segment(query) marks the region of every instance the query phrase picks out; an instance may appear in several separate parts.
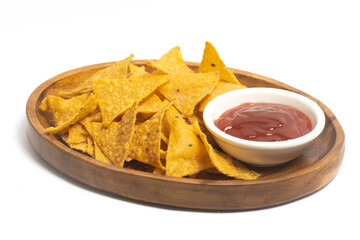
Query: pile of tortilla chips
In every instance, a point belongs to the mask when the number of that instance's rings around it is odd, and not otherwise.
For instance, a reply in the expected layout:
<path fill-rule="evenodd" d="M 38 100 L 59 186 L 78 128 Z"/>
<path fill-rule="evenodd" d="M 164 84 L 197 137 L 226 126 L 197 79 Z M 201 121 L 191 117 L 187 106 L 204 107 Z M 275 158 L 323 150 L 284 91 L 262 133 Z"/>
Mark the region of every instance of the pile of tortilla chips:
<path fill-rule="evenodd" d="M 57 134 L 69 147 L 87 154 L 100 161 L 120 167 L 126 167 L 132 162 L 139 162 L 151 167 L 151 171 L 155 174 L 161 174 L 178 177 L 195 177 L 202 172 L 225 175 L 232 178 L 249 180 L 258 178 L 260 174 L 256 173 L 218 149 L 211 135 L 204 126 L 202 118 L 202 112 L 207 103 L 215 97 L 223 93 L 246 87 L 239 83 L 234 74 L 226 67 L 215 49 L 210 43 L 206 42 L 202 60 L 196 73 L 186 65 L 182 57 L 179 47 L 175 47 L 155 61 L 146 61 L 149 71 L 145 71 L 145 66 L 137 66 L 131 63 L 133 55 L 95 73 L 88 78 L 76 81 L 76 86 L 69 91 L 59 92 L 58 96 L 50 95 L 44 98 L 40 105 L 40 110 L 49 115 L 52 126 L 46 129 L 49 134 Z"/>

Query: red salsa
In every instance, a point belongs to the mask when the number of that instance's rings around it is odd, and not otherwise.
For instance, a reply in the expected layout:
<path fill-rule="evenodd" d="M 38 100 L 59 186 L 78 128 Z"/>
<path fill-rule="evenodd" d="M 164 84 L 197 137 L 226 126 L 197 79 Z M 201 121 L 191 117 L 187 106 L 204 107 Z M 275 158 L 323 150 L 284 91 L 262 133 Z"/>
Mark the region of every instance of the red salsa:
<path fill-rule="evenodd" d="M 230 109 L 225 112 L 217 119 L 214 122 L 219 129 L 232 136 L 247 140 L 267 142 L 282 141 L 297 138 L 309 133 L 312 129 L 311 121 L 307 115 L 295 108 L 290 106 L 280 104 L 268 103 L 249 103 L 245 103 Z"/>

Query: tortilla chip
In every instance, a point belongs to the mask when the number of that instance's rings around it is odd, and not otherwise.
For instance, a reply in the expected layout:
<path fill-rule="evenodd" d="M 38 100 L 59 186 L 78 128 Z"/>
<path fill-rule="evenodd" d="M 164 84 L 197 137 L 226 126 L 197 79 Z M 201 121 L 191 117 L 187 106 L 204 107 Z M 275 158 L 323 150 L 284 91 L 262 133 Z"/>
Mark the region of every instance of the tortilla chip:
<path fill-rule="evenodd" d="M 132 151 L 130 155 L 131 158 L 164 170 L 166 168 L 161 164 L 160 157 L 161 131 L 162 121 L 165 112 L 170 104 L 165 104 L 163 108 L 149 119 L 142 123 L 137 126 L 135 130 L 133 139 L 132 144 Z"/>
<path fill-rule="evenodd" d="M 147 65 L 160 70 L 164 73 L 170 74 L 171 73 L 193 73 L 193 72 L 185 63 L 182 57 L 182 55 L 179 47 L 174 47 L 165 54 L 159 59 L 156 61 L 147 61 Z"/>
<path fill-rule="evenodd" d="M 135 102 L 140 101 L 148 96 L 153 92 L 160 86 L 168 81 L 168 79 L 162 77 L 149 75 L 148 77 L 144 78 L 137 78 L 130 81 L 127 79 L 112 79 L 108 80 L 98 79 L 93 81 L 93 87 L 96 99 L 99 105 L 102 116 L 102 120 L 104 127 L 108 127 L 114 119 L 123 113 L 132 106 Z"/>
<path fill-rule="evenodd" d="M 171 129 L 169 115 L 170 108 L 165 112 L 164 117 L 162 123 L 161 131 L 162 133 L 162 138 L 165 143 L 168 144 L 170 132 Z"/>
<path fill-rule="evenodd" d="M 137 103 L 137 101 L 121 118 L 120 122 L 114 122 L 107 128 L 103 126 L 101 122 L 91 122 L 85 125 L 85 127 L 92 137 L 95 142 L 114 165 L 118 166 L 123 167 L 124 162 L 130 153 L 130 143 L 132 139 L 135 126 Z"/>
<path fill-rule="evenodd" d="M 107 158 L 99 147 L 95 142 L 94 144 L 94 155 L 95 159 L 96 159 L 105 163 L 112 164 L 112 162 Z"/>
<path fill-rule="evenodd" d="M 89 135 L 85 128 L 80 124 L 78 123 L 76 123 L 68 129 L 68 136 L 66 140 L 67 143 L 74 143 L 72 144 L 81 143 L 87 141 L 87 139 Z"/>
<path fill-rule="evenodd" d="M 222 173 L 228 176 L 233 177 L 238 179 L 251 180 L 258 178 L 260 174 L 248 169 L 245 165 L 243 165 L 240 161 L 234 160 L 228 155 L 218 151 L 219 150 L 215 149 L 208 143 L 206 135 L 200 130 L 199 124 L 195 121 L 194 126 L 202 141 L 205 146 L 210 158 L 211 162 L 216 169 Z"/>
<path fill-rule="evenodd" d="M 75 149 L 81 151 L 85 153 L 87 153 L 88 147 L 88 143 L 86 140 L 85 142 L 79 143 L 72 143 L 68 144 L 70 148 Z"/>
<path fill-rule="evenodd" d="M 246 88 L 245 86 L 241 85 L 234 84 L 221 81 L 219 81 L 211 93 L 204 98 L 201 102 L 198 109 L 201 112 L 203 112 L 205 108 L 205 107 L 211 100 L 220 95 L 224 93 L 239 89 Z"/>
<path fill-rule="evenodd" d="M 166 160 L 166 156 L 167 152 L 161 149 L 160 150 L 160 159 L 162 159 Z"/>
<path fill-rule="evenodd" d="M 142 101 L 139 105 L 138 112 L 141 113 L 149 114 L 153 114 L 161 110 L 163 106 L 163 103 L 159 97 L 156 93 L 152 93 Z"/>
<path fill-rule="evenodd" d="M 169 143 L 166 156 L 166 175 L 170 176 L 181 177 L 190 175 L 195 174 L 205 169 L 212 167 L 211 161 L 204 145 L 193 131 L 193 127 L 186 122 L 183 117 L 174 107 L 170 107 L 170 111 L 169 112 L 170 116 L 171 130 L 169 139 Z"/>
<path fill-rule="evenodd" d="M 83 84 L 72 91 L 68 92 L 65 92 L 61 93 L 62 98 L 63 97 L 70 97 L 85 93 L 91 92 L 92 90 L 92 84 L 93 80 L 100 79 L 115 79 L 127 77 L 128 67 L 129 63 L 135 55 L 131 54 L 130 56 L 124 59 L 117 62 L 112 65 L 101 70 L 100 70 L 93 75 L 87 79 L 85 80 Z"/>
<path fill-rule="evenodd" d="M 235 76 L 233 72 L 232 72 L 228 69 L 220 58 L 220 57 L 217 51 L 214 47 L 210 42 L 206 42 L 202 60 L 199 67 L 199 72 L 219 72 L 220 76 L 220 79 L 233 84 L 241 85 Z"/>
<path fill-rule="evenodd" d="M 86 116 L 80 120 L 80 122 L 83 126 L 84 125 L 91 122 L 102 122 L 102 118 L 101 113 L 98 109 L 94 109 L 96 110 Z"/>
<path fill-rule="evenodd" d="M 165 175 L 165 170 L 158 168 L 154 168 L 153 172 L 151 173 L 161 175 Z"/>
<path fill-rule="evenodd" d="M 90 156 L 94 157 L 95 155 L 95 148 L 93 139 L 89 136 L 87 139 L 87 147 L 86 151 Z"/>
<path fill-rule="evenodd" d="M 193 114 L 195 106 L 208 94 L 213 90 L 218 81 L 218 75 L 213 72 L 208 73 L 204 73 L 190 74 L 189 73 L 183 74 L 178 74 L 166 75 L 170 81 L 159 88 L 158 91 L 170 101 L 182 113 L 187 116 L 191 116 Z"/>
<path fill-rule="evenodd" d="M 52 116 L 52 120 L 55 126 L 58 126 L 63 124 L 68 121 L 78 112 L 82 105 L 84 105 L 90 94 L 83 94 L 83 95 L 69 99 L 63 99 L 63 98 L 51 95 L 43 99 L 39 107 L 40 110 L 44 112 L 49 112 Z"/>
<path fill-rule="evenodd" d="M 130 74 L 129 78 L 138 78 L 150 74 L 145 71 L 145 67 L 144 66 L 140 67 L 137 66 L 133 64 L 129 64 L 129 70 Z"/>
<path fill-rule="evenodd" d="M 59 101 L 57 105 L 52 105 L 55 106 L 57 110 L 55 115 L 58 115 L 58 116 L 61 121 L 58 121 L 58 123 L 56 127 L 50 127 L 45 130 L 49 133 L 54 134 L 61 131 L 77 122 L 84 117 L 95 110 L 97 107 L 97 105 L 95 101 L 94 95 L 91 93 L 84 104 L 82 100 L 77 106 L 76 104 L 72 102 L 74 104 L 64 104 L 64 101 L 68 102 L 72 100 L 72 99 L 62 101 Z M 65 115 L 59 116 L 60 115 L 58 114 L 62 113 Z M 83 95 L 80 95 L 78 98 L 82 97 Z M 88 95 L 89 94 L 84 94 L 84 95 Z M 48 103 L 49 105 L 49 101 L 48 99 Z M 66 121 L 64 121 L 65 119 L 66 117 Z"/>

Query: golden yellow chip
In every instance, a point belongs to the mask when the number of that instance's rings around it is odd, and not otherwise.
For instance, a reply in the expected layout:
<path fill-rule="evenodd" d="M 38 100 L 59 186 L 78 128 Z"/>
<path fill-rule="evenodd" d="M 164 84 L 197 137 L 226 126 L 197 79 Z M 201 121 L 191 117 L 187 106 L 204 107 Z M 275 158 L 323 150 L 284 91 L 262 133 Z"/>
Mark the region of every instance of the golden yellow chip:
<path fill-rule="evenodd" d="M 86 140 L 85 142 L 79 143 L 72 143 L 68 144 L 70 148 L 75 149 L 81 151 L 85 153 L 87 153 L 88 147 L 88 143 Z"/>
<path fill-rule="evenodd" d="M 85 128 L 81 125 L 82 124 L 77 123 L 68 128 L 68 136 L 66 142 L 69 143 L 74 143 L 72 144 L 81 143 L 87 141 L 88 135 L 89 135 Z"/>
<path fill-rule="evenodd" d="M 83 126 L 84 125 L 90 122 L 102 122 L 102 118 L 101 113 L 98 109 L 97 107 L 97 109 L 80 120 L 80 122 Z"/>
<path fill-rule="evenodd" d="M 219 81 L 211 93 L 204 98 L 201 102 L 198 109 L 202 113 L 205 107 L 211 100 L 220 95 L 227 92 L 239 89 L 246 88 L 245 86 L 241 85 L 234 84 L 221 81 Z"/>
<path fill-rule="evenodd" d="M 86 151 L 90 156 L 94 157 L 95 155 L 95 148 L 93 139 L 89 136 L 87 139 L 87 147 Z"/>
<path fill-rule="evenodd" d="M 96 122 L 91 122 L 85 125 L 86 130 L 90 133 L 96 144 L 100 147 L 102 151 L 109 159 L 114 165 L 122 167 L 125 161 L 130 153 L 130 143 L 132 139 L 135 126 L 137 103 L 137 101 L 121 118 L 120 122 L 114 122 L 107 128 L 102 125 L 102 123 Z"/>
<path fill-rule="evenodd" d="M 179 47 L 174 47 L 165 54 L 159 59 L 156 61 L 147 61 L 147 64 L 152 67 L 160 70 L 165 73 L 169 74 L 170 73 L 193 73 L 193 72 L 185 63 L 182 57 L 182 55 Z"/>
<path fill-rule="evenodd" d="M 145 71 L 145 67 L 144 66 L 140 67 L 137 66 L 133 64 L 129 64 L 129 70 L 130 74 L 129 78 L 138 78 L 150 74 Z"/>
<path fill-rule="evenodd" d="M 170 121 L 169 117 L 170 107 L 165 113 L 163 118 L 161 130 L 162 134 L 162 140 L 167 144 L 168 144 L 171 127 L 170 126 Z"/>
<path fill-rule="evenodd" d="M 165 112 L 169 106 L 169 104 L 165 104 L 161 110 L 151 117 L 151 118 L 140 124 L 136 127 L 132 143 L 132 150 L 130 156 L 131 158 L 164 170 L 166 168 L 162 164 L 160 160 L 161 131 L 162 121 Z"/>
<path fill-rule="evenodd" d="M 88 93 L 69 99 L 64 99 L 59 97 L 53 96 L 49 96 L 42 101 L 40 105 L 40 110 L 45 111 L 51 113 L 52 117 L 55 127 L 50 127 L 46 129 L 47 132 L 53 134 L 61 131 L 71 125 L 75 123 L 79 120 L 84 117 L 91 112 L 95 110 L 96 106 L 97 106 L 95 102 L 92 94 Z"/>
<path fill-rule="evenodd" d="M 95 159 L 96 159 L 105 163 L 112 164 L 112 162 L 107 158 L 99 147 L 95 142 L 94 144 L 94 149 L 95 147 L 94 151 Z"/>
<path fill-rule="evenodd" d="M 244 165 L 240 161 L 234 160 L 228 155 L 220 152 L 212 147 L 208 142 L 206 136 L 200 129 L 199 124 L 195 121 L 194 126 L 202 141 L 205 146 L 210 158 L 211 162 L 216 169 L 225 175 L 239 179 L 250 180 L 258 178 L 261 175 L 254 171 L 250 170 Z"/>
<path fill-rule="evenodd" d="M 204 145 L 193 131 L 193 127 L 186 122 L 183 117 L 174 107 L 170 107 L 170 112 L 169 110 L 170 118 L 171 128 L 168 147 L 166 157 L 166 175 L 170 176 L 181 177 L 190 175 L 195 174 L 205 169 L 212 167 L 211 161 Z"/>
<path fill-rule="evenodd" d="M 127 79 L 116 79 L 106 80 L 98 79 L 93 81 L 93 89 L 102 114 L 102 121 L 104 126 L 108 127 L 114 119 L 126 111 L 131 106 L 136 102 L 142 100 L 153 92 L 161 85 L 167 82 L 169 80 L 165 78 L 158 78 L 161 76 L 152 76 L 150 75 L 143 78 L 137 78 L 130 81 Z"/>
<path fill-rule="evenodd" d="M 119 61 L 112 65 L 101 70 L 100 70 L 87 79 L 78 87 L 72 91 L 68 92 L 65 92 L 61 93 L 62 98 L 63 97 L 68 97 L 75 96 L 80 94 L 87 93 L 92 91 L 92 82 L 97 79 L 110 79 L 127 78 L 128 66 L 130 62 L 134 56 L 132 53 L 130 56 L 124 59 Z"/>
<path fill-rule="evenodd" d="M 70 120 L 80 109 L 85 103 L 90 95 L 89 92 L 88 94 L 84 94 L 80 96 L 69 99 L 64 99 L 60 97 L 54 96 L 48 96 L 42 100 L 42 101 L 39 107 L 41 111 L 47 112 L 51 113 L 52 117 L 52 121 L 54 122 L 55 127 L 62 125 L 66 122 Z"/>
<path fill-rule="evenodd" d="M 218 52 L 210 42 L 206 42 L 202 60 L 199 67 L 199 72 L 219 72 L 220 76 L 220 79 L 233 84 L 241 85 L 233 73 L 228 69 L 220 58 Z"/>
<path fill-rule="evenodd" d="M 57 105 L 53 105 L 57 110 L 56 115 L 62 112 L 65 114 L 62 116 L 58 116 L 60 120 L 61 124 L 55 125 L 57 127 L 50 127 L 45 130 L 49 133 L 54 134 L 61 131 L 65 129 L 71 125 L 77 122 L 84 117 L 95 110 L 97 108 L 97 104 L 95 101 L 94 95 L 91 93 L 84 104 L 82 102 L 78 105 L 74 104 L 68 104 L 62 105 L 63 101 L 58 101 Z M 64 117 L 66 117 L 66 121 L 64 121 Z M 71 99 L 67 100 L 64 101 L 70 101 Z M 49 101 L 48 99 L 48 103 L 49 105 Z M 61 109 L 61 111 L 58 110 Z M 88 94 L 83 94 L 86 95 Z"/>
<path fill-rule="evenodd" d="M 183 114 L 187 116 L 191 116 L 193 114 L 195 106 L 208 94 L 210 93 L 218 82 L 218 75 L 213 72 L 207 73 L 199 73 L 195 74 L 193 73 L 164 75 L 163 78 L 167 77 L 170 81 L 159 88 L 158 91 L 163 95 Z"/>
<path fill-rule="evenodd" d="M 166 160 L 166 156 L 167 152 L 161 149 L 160 150 L 160 159 L 162 159 Z"/>
<path fill-rule="evenodd" d="M 157 168 L 154 168 L 153 172 L 151 173 L 161 175 L 165 175 L 165 170 Z"/>
<path fill-rule="evenodd" d="M 140 102 L 138 110 L 139 113 L 152 114 L 157 112 L 161 110 L 163 106 L 163 103 L 159 97 L 156 93 L 152 93 L 141 102 Z"/>

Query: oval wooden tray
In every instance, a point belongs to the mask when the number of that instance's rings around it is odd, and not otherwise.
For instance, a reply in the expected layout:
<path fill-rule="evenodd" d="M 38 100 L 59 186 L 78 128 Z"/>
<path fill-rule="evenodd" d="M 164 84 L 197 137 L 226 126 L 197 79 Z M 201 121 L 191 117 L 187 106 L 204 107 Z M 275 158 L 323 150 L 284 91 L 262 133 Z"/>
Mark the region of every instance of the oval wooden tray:
<path fill-rule="evenodd" d="M 336 175 L 341 165 L 344 153 L 344 132 L 336 117 L 326 106 L 315 98 L 299 90 L 278 81 L 259 75 L 235 69 L 231 69 L 242 83 L 249 87 L 271 87 L 285 89 L 304 95 L 318 103 L 325 113 L 326 117 L 326 125 L 324 131 L 307 150 L 303 155 L 288 163 L 280 166 L 269 168 L 256 168 L 263 176 L 259 179 L 250 181 L 236 180 L 222 180 L 208 175 L 202 179 L 180 178 L 170 177 L 127 168 L 121 168 L 103 163 L 69 148 L 56 137 L 46 133 L 44 129 L 50 125 L 39 111 L 39 105 L 42 99 L 53 91 L 64 86 L 66 82 L 79 78 L 86 77 L 98 70 L 108 66 L 113 63 L 102 63 L 72 70 L 53 77 L 34 90 L 27 102 L 26 111 L 28 121 L 27 128 L 28 139 L 35 150 L 45 161 L 64 174 L 91 187 L 120 196 L 145 202 L 170 206 L 196 209 L 215 210 L 241 210 L 262 208 L 282 204 L 308 195 L 320 189 L 330 182 Z M 198 63 L 187 62 L 188 66 L 197 71 Z M 139 66 L 145 65 L 145 61 L 140 60 L 132 62 Z M 147 70 L 152 71 L 147 66 Z"/>

